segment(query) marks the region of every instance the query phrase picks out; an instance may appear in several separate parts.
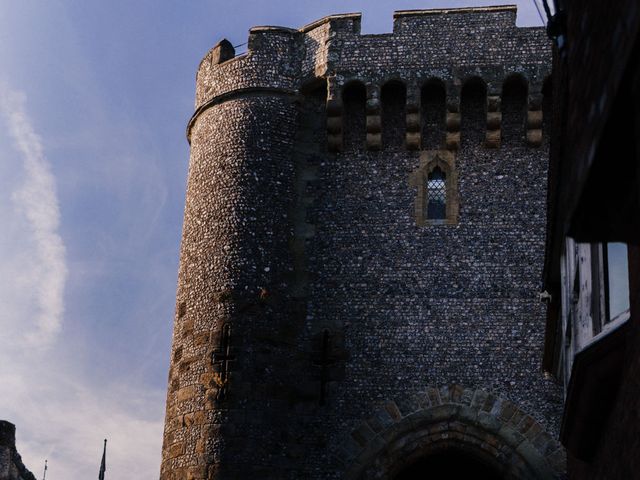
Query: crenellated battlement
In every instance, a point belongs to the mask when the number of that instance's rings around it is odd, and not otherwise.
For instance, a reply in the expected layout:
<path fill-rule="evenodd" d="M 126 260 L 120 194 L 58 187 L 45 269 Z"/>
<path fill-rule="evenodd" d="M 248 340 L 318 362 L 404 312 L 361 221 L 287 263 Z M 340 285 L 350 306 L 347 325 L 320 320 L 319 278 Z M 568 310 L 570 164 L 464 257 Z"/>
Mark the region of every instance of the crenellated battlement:
<path fill-rule="evenodd" d="M 453 151 L 459 147 L 460 101 L 464 87 L 471 80 L 478 79 L 484 84 L 486 119 L 486 146 L 496 149 L 500 144 L 501 96 L 506 80 L 520 78 L 526 85 L 526 126 L 524 136 L 531 147 L 541 143 L 542 119 L 541 97 L 544 83 L 550 74 L 550 45 L 543 28 L 520 28 L 516 26 L 516 6 L 509 5 L 492 7 L 398 11 L 394 13 L 394 25 L 392 34 L 361 34 L 361 13 L 326 16 L 299 29 L 271 26 L 254 27 L 249 32 L 248 51 L 236 57 L 233 46 L 226 40 L 219 42 L 203 59 L 197 75 L 196 112 L 189 125 L 188 135 L 197 115 L 209 105 L 240 95 L 262 92 L 295 96 L 308 82 L 318 78 L 328 79 L 327 101 L 329 146 L 334 152 L 342 149 L 342 91 L 347 84 L 356 81 L 365 85 L 367 110 L 367 149 L 382 149 L 379 114 L 381 89 L 389 82 L 398 81 L 404 85 L 406 100 L 406 148 L 419 149 L 423 145 L 418 133 L 421 128 L 421 93 L 425 84 L 434 80 L 442 83 L 445 90 L 446 116 L 441 120 L 448 131 L 441 145 Z"/>

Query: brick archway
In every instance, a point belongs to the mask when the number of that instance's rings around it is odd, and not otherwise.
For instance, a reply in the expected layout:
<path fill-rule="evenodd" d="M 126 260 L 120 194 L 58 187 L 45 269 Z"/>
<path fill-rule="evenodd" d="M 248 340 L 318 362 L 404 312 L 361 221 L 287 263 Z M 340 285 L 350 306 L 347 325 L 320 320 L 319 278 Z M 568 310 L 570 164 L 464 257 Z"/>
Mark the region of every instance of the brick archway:
<path fill-rule="evenodd" d="M 461 455 L 475 458 L 490 466 L 507 479 L 539 480 L 565 478 L 566 459 L 563 447 L 543 430 L 537 422 L 511 402 L 481 390 L 465 389 L 457 384 L 437 389 L 430 387 L 410 398 L 388 402 L 352 432 L 341 452 L 342 459 L 346 466 L 346 479 L 353 480 L 393 479 L 403 469 L 422 458 L 447 451 L 455 451 Z"/>

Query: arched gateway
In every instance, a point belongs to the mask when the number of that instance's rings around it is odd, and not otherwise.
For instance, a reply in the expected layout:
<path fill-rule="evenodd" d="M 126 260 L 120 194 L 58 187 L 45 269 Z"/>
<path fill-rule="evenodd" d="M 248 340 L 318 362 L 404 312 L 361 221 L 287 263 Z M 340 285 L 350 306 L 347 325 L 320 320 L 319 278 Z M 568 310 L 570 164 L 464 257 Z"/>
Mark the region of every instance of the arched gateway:
<path fill-rule="evenodd" d="M 458 385 L 440 388 L 428 388 L 409 399 L 390 401 L 352 432 L 342 451 L 343 460 L 347 466 L 346 478 L 352 480 L 372 480 L 377 479 L 400 480 L 452 478 L 541 480 L 564 478 L 565 450 L 532 418 L 511 402 L 481 390 L 466 389 Z"/>

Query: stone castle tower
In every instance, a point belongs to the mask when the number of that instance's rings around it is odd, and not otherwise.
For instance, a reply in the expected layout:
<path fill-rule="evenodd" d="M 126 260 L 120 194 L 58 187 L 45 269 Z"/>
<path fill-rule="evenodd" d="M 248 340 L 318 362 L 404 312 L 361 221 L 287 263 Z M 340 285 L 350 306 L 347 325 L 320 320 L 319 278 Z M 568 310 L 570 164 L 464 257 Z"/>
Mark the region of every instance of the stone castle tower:
<path fill-rule="evenodd" d="M 539 298 L 544 246 L 548 133 L 544 113 L 551 103 L 545 85 L 550 73 L 550 45 L 542 28 L 517 28 L 515 6 L 395 12 L 393 34 L 361 35 L 359 13 L 326 17 L 303 28 L 257 27 L 250 30 L 248 52 L 238 57 L 225 39 L 204 56 L 197 74 L 196 109 L 187 129 L 191 147 L 164 439 L 161 479 L 408 479 L 422 471 L 447 471 L 451 478 L 558 478 L 564 470 L 564 452 L 556 441 L 562 391 L 541 372 L 545 309 Z"/>

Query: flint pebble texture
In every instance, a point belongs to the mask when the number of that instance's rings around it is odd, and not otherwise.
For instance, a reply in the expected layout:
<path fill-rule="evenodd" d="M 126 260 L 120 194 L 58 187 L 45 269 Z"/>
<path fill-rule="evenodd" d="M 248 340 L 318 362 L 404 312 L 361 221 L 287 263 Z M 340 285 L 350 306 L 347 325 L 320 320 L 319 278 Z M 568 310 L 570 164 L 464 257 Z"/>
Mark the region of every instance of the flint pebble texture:
<path fill-rule="evenodd" d="M 351 466 L 342 449 L 354 430 L 388 400 L 412 396 L 428 388 L 454 384 L 490 392 L 518 406 L 552 436 L 557 436 L 562 391 L 540 372 L 546 306 L 539 301 L 544 244 L 548 140 L 542 133 L 542 88 L 550 72 L 550 45 L 542 28 L 517 28 L 515 7 L 396 12 L 392 34 L 361 35 L 359 15 L 333 15 L 299 30 L 261 26 L 250 30 L 248 53 L 216 64 L 231 44 L 222 42 L 204 57 L 197 74 L 196 111 L 187 129 L 191 147 L 168 394 L 161 479 L 343 479 Z M 426 178 L 430 167 L 424 160 L 446 150 L 458 182 L 448 186 L 447 201 L 456 203 L 457 217 L 444 221 L 420 220 L 416 199 L 428 197 Z M 443 92 L 421 101 L 422 86 L 432 79 Z"/>

